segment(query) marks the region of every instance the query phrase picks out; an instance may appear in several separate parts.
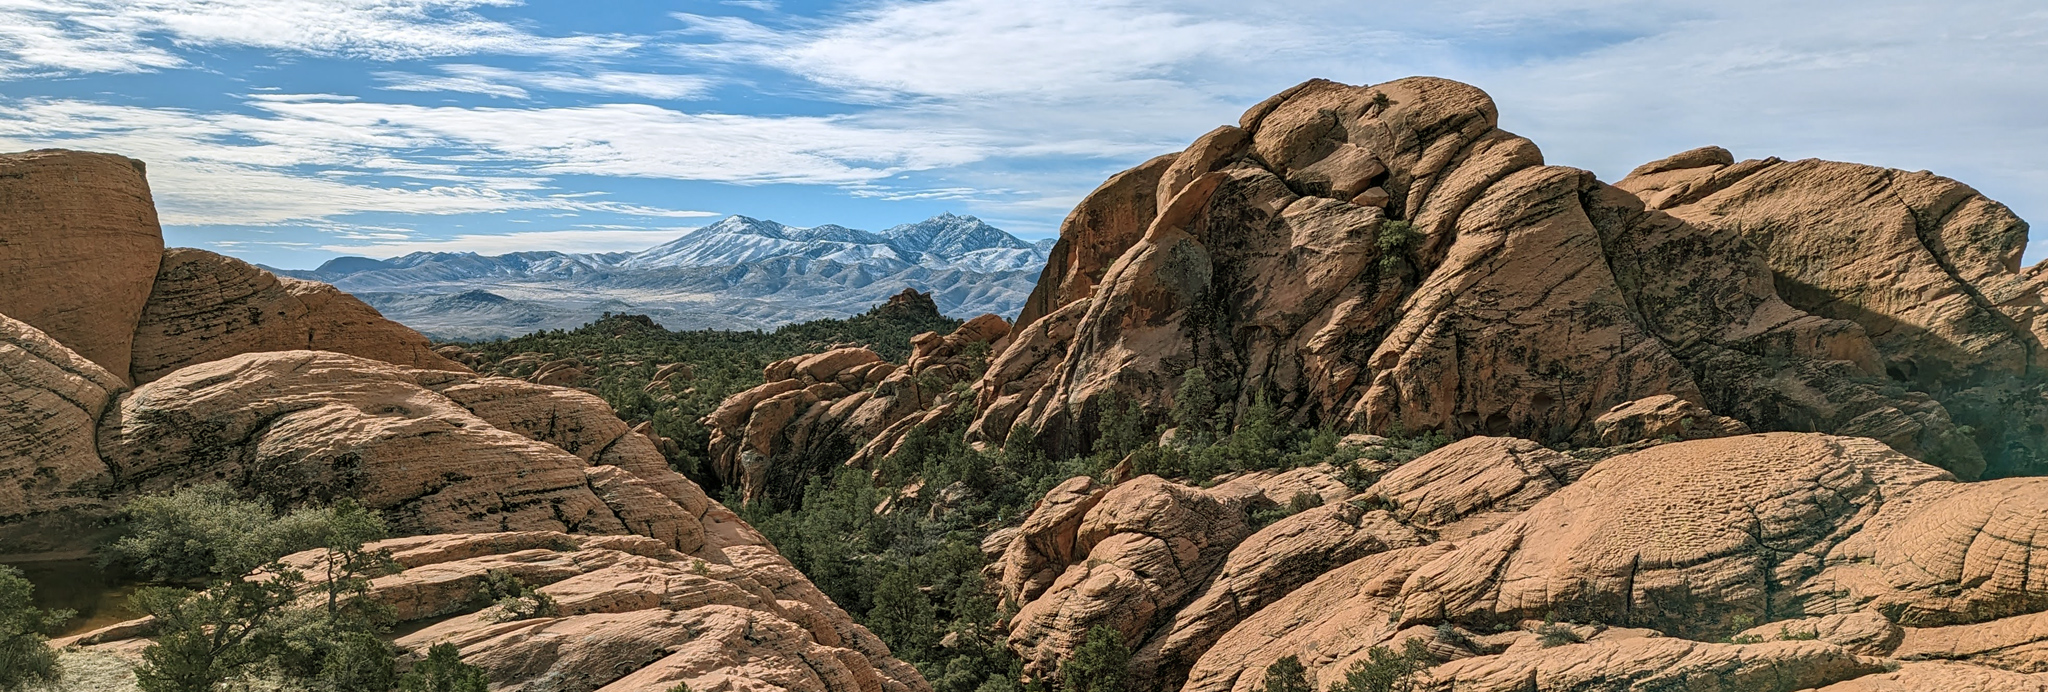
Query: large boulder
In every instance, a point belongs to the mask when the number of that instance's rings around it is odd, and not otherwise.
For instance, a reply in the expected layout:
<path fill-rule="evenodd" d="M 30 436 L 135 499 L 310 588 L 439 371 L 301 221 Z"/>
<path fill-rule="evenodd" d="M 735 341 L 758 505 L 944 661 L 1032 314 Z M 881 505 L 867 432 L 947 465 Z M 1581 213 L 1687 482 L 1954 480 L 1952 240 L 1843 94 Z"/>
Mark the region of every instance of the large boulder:
<path fill-rule="evenodd" d="M 618 517 L 591 493 L 584 475 L 586 461 L 557 447 L 494 426 L 435 389 L 458 384 L 474 376 L 402 367 L 333 352 L 282 351 L 245 354 L 182 369 L 124 395 L 102 424 L 98 443 L 116 478 L 126 489 L 165 491 L 197 481 L 221 480 L 280 502 L 327 501 L 347 496 L 384 513 L 398 530 L 409 532 L 462 532 L 535 529 L 624 533 Z"/>
<path fill-rule="evenodd" d="M 1370 555 L 1427 544 L 1431 540 L 1425 531 L 1403 523 L 1384 510 L 1369 511 L 1351 502 L 1336 502 L 1286 517 L 1246 538 L 1232 550 L 1201 590 L 1159 627 L 1157 632 L 1138 648 L 1131 665 L 1136 679 L 1153 681 L 1154 689 L 1174 689 L 1184 680 L 1202 654 L 1243 619 L 1333 569 Z"/>
<path fill-rule="evenodd" d="M 1800 596 L 1820 609 L 1868 609 L 1881 612 L 1902 625 L 1921 627 L 1978 623 L 2048 610 L 2048 557 L 2035 545 L 2048 525 L 2048 478 L 2018 478 L 1974 483 L 1934 482 L 1887 503 L 1866 529 L 1843 543 L 1833 554 L 1825 571 L 1813 578 Z"/>
<path fill-rule="evenodd" d="M 384 318 L 375 309 L 327 284 L 277 276 L 243 261 L 201 250 L 176 247 L 164 252 L 147 305 L 134 332 L 132 376 L 138 384 L 152 381 L 184 367 L 254 352 L 298 350 L 332 351 L 417 368 L 458 371 L 467 369 L 435 353 L 427 339 L 408 328 Z"/>
<path fill-rule="evenodd" d="M 1024 657 L 1027 674 L 1050 675 L 1085 639 L 1090 628 L 1105 627 L 1118 631 L 1127 642 L 1139 642 L 1212 576 L 1239 541 L 1251 534 L 1242 506 L 1226 502 L 1204 491 L 1145 475 L 1119 485 L 1097 497 L 1083 485 L 1062 485 L 1056 502 L 1043 504 L 1010 552 L 1017 559 L 1005 573 L 1006 599 L 1020 607 L 1012 618 L 1008 644 Z M 1047 541 L 1043 529 L 1071 527 L 1072 534 Z M 1041 589 L 1036 574 L 1048 568 L 1057 576 Z M 1071 509 L 1089 505 L 1074 523 Z M 1039 512 L 1051 515 L 1049 520 L 1036 520 Z"/>
<path fill-rule="evenodd" d="M 25 323 L 0 314 L 0 556 L 59 551 L 84 552 L 78 537 L 92 533 L 91 520 L 107 512 L 103 496 L 114 480 L 97 453 L 94 426 L 109 402 L 125 388 L 122 379 Z"/>
<path fill-rule="evenodd" d="M 130 346 L 163 253 L 163 242 L 142 162 L 120 156 L 61 150 L 41 150 L 0 156 L 0 312 L 37 328 L 84 357 L 125 380 L 130 370 Z"/>

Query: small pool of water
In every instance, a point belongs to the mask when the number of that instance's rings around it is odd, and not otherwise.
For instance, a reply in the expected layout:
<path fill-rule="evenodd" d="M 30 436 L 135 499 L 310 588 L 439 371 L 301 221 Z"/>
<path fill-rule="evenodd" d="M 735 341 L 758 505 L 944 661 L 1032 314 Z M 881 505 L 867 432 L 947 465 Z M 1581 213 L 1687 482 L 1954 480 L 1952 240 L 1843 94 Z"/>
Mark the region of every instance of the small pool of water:
<path fill-rule="evenodd" d="M 139 613 L 130 608 L 127 597 L 141 585 L 122 582 L 98 567 L 94 558 L 7 563 L 20 570 L 35 587 L 34 599 L 39 607 L 46 609 L 62 609 L 74 611 L 75 615 L 61 627 L 58 636 L 70 636 L 138 617 Z"/>

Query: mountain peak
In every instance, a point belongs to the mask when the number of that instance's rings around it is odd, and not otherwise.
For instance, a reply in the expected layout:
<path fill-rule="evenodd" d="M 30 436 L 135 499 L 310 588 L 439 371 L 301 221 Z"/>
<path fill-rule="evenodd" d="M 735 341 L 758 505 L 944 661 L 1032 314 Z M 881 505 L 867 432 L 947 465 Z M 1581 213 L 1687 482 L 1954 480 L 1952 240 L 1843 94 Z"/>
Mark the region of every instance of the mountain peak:
<path fill-rule="evenodd" d="M 1032 249 L 1031 245 L 970 215 L 957 215 L 947 212 L 916 223 L 900 225 L 883 231 L 880 235 L 906 254 L 928 253 L 951 259 L 978 250 L 1001 249 Z"/>

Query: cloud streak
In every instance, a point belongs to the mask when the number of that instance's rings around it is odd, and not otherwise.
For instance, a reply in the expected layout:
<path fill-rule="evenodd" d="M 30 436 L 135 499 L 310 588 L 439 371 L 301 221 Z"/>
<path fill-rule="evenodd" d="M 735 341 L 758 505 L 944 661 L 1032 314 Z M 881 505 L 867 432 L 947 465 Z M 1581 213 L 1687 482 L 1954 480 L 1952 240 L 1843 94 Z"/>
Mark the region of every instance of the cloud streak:
<path fill-rule="evenodd" d="M 642 230 L 607 229 L 539 231 L 496 234 L 462 234 L 451 238 L 428 240 L 399 240 L 363 243 L 338 243 L 323 245 L 319 249 L 342 254 L 376 257 L 392 257 L 418 252 L 473 252 L 486 255 L 494 255 L 543 249 L 575 253 L 638 252 L 675 239 L 690 232 L 693 228 Z"/>
<path fill-rule="evenodd" d="M 29 75 L 107 72 L 144 72 L 186 66 L 188 61 L 148 39 L 155 37 L 176 47 L 240 47 L 313 55 L 386 61 L 475 54 L 522 55 L 563 57 L 619 54 L 640 45 L 637 39 L 620 35 L 539 36 L 478 15 L 475 9 L 519 5 L 514 0 L 0 0 L 0 54 L 10 58 L 11 68 L 0 69 L 0 78 Z"/>
<path fill-rule="evenodd" d="M 566 93 L 630 96 L 659 100 L 681 100 L 701 98 L 711 89 L 712 80 L 700 76 L 638 72 L 606 71 L 579 73 L 556 71 L 524 71 L 480 65 L 456 64 L 438 66 L 443 75 L 424 75 L 400 72 L 379 73 L 388 90 L 433 92 L 448 91 L 527 100 L 533 96 L 529 90 Z"/>

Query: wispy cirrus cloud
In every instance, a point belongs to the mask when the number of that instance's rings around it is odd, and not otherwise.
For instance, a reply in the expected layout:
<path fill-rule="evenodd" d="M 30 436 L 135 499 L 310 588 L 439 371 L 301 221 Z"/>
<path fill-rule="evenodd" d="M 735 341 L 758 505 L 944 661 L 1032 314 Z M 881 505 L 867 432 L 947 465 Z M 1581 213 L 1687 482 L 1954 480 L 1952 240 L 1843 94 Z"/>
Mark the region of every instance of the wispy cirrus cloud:
<path fill-rule="evenodd" d="M 639 39 L 624 35 L 541 36 L 479 15 L 476 10 L 520 5 L 515 0 L 0 0 L 1 78 L 32 75 L 152 71 L 189 65 L 172 47 L 228 46 L 314 55 L 387 61 L 478 54 L 568 57 L 617 54 L 639 46 Z"/>
<path fill-rule="evenodd" d="M 844 117 L 766 117 L 692 114 L 645 105 L 621 104 L 565 108 L 486 108 L 430 107 L 287 95 L 259 95 L 248 101 L 255 113 L 211 113 L 44 99 L 20 100 L 0 114 L 0 149 L 58 146 L 121 152 L 147 160 L 167 224 L 273 224 L 371 212 L 434 215 L 538 209 L 599 212 L 644 217 L 703 217 L 707 212 L 618 203 L 555 188 L 553 176 L 582 175 L 756 184 L 777 183 L 861 185 L 906 171 L 961 165 L 989 155 L 989 150 L 968 135 L 870 128 Z"/>
<path fill-rule="evenodd" d="M 398 72 L 379 73 L 378 78 L 385 83 L 384 89 L 397 91 L 458 92 L 527 100 L 534 95 L 528 90 L 567 93 L 630 96 L 659 100 L 681 100 L 701 98 L 710 90 L 713 81 L 703 76 L 641 72 L 611 71 L 574 72 L 541 70 L 527 71 L 472 64 L 438 65 L 439 75 Z"/>
<path fill-rule="evenodd" d="M 483 234 L 462 234 L 446 238 L 402 240 L 368 239 L 374 242 L 324 244 L 319 249 L 342 254 L 378 257 L 390 257 L 419 252 L 472 252 L 489 255 L 544 249 L 573 253 L 593 253 L 639 251 L 673 240 L 691 231 L 693 227 L 663 229 L 580 229 Z"/>

